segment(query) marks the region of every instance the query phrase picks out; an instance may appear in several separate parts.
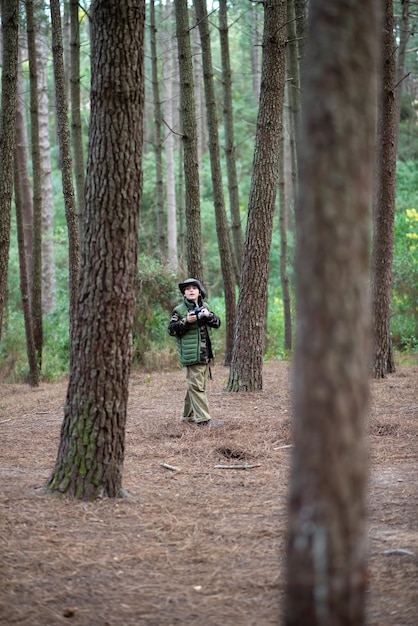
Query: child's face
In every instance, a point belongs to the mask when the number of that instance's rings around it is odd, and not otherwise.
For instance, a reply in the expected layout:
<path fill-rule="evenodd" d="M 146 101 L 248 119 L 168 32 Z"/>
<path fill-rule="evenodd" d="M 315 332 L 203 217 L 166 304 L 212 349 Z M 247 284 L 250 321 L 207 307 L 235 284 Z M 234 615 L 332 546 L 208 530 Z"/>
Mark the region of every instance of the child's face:
<path fill-rule="evenodd" d="M 197 302 L 199 294 L 199 290 L 197 286 L 193 285 L 191 285 L 186 287 L 184 293 L 187 299 L 194 302 Z"/>

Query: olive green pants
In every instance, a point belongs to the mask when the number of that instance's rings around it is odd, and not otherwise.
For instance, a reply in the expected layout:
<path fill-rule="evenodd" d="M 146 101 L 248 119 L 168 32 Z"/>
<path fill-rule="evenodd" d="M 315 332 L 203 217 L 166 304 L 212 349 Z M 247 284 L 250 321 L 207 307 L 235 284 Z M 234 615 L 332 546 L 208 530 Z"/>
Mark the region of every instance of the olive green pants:
<path fill-rule="evenodd" d="M 209 376 L 209 365 L 205 364 L 197 364 L 186 367 L 186 379 L 187 389 L 184 401 L 184 406 L 181 421 L 196 423 L 202 422 L 210 420 L 209 408 L 206 393 L 206 382 Z"/>

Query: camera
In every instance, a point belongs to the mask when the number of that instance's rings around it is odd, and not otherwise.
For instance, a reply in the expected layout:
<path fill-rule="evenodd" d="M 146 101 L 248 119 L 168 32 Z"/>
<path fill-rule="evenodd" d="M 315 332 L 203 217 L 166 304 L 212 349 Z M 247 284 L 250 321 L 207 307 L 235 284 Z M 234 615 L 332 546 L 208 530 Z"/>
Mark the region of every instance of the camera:
<path fill-rule="evenodd" d="M 200 311 L 202 311 L 202 307 L 201 307 L 197 305 L 193 310 L 192 312 L 196 315 L 197 319 L 200 320 L 204 318 L 204 314 Z"/>

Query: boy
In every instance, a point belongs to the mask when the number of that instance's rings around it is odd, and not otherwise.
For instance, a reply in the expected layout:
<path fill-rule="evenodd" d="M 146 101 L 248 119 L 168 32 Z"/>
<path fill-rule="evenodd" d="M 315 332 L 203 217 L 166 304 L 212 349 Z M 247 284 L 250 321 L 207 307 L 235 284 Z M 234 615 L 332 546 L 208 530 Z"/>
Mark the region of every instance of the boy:
<path fill-rule="evenodd" d="M 210 417 L 208 403 L 206 395 L 206 381 L 210 373 L 210 363 L 213 358 L 213 354 L 210 337 L 210 329 L 220 327 L 221 319 L 208 309 L 208 305 L 204 300 L 206 296 L 206 291 L 198 279 L 189 278 L 178 285 L 183 297 L 183 302 L 173 309 L 168 331 L 170 335 L 176 337 L 180 363 L 185 367 L 187 388 L 181 421 L 195 424 L 199 426 L 221 426 L 223 422 L 213 422 Z"/>

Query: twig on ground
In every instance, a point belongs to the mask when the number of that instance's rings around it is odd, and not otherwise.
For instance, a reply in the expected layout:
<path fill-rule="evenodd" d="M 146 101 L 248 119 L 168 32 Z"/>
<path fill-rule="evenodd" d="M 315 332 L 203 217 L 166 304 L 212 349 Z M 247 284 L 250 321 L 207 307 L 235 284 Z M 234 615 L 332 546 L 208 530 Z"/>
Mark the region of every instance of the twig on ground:
<path fill-rule="evenodd" d="M 161 463 L 160 465 L 165 468 L 174 471 L 180 471 L 180 468 L 171 465 L 166 463 Z"/>

